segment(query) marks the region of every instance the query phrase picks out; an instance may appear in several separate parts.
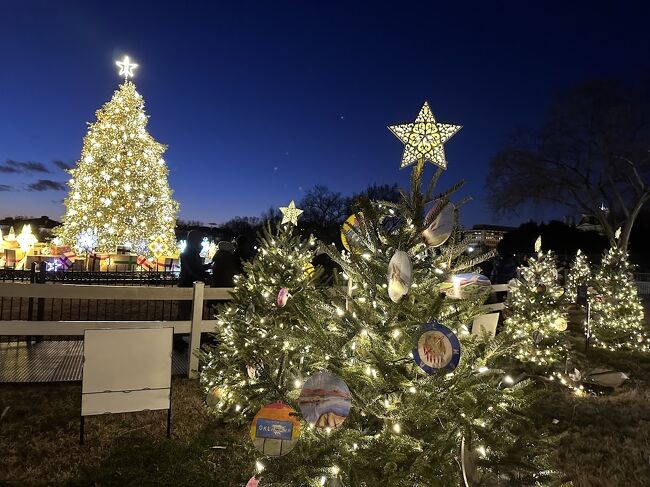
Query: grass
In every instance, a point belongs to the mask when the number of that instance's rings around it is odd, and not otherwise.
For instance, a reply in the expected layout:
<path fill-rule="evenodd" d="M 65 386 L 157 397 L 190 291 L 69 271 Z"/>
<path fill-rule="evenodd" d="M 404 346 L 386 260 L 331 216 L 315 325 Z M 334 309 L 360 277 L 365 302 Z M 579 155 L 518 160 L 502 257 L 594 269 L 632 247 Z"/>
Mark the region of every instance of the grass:
<path fill-rule="evenodd" d="M 253 471 L 252 459 L 243 458 L 243 449 L 237 445 L 248 441 L 246 428 L 234 430 L 221 424 L 207 410 L 198 382 L 176 377 L 173 381 L 173 426 L 171 440 L 165 437 L 166 411 L 159 411 L 89 417 L 86 421 L 86 445 L 79 446 L 79 424 L 81 387 L 79 383 L 23 384 L 0 384 L 0 475 L 0 485 L 72 485 L 77 486 L 146 485 L 244 486 Z M 650 355 L 590 349 L 586 355 L 582 352 L 583 342 L 575 340 L 576 366 L 582 370 L 597 366 L 605 366 L 627 373 L 631 379 L 617 390 L 604 395 L 577 396 L 553 382 L 547 382 L 545 393 L 533 410 L 541 433 L 560 435 L 560 445 L 553 457 L 555 468 L 577 487 L 650 486 Z M 249 461 L 251 468 L 241 469 Z"/>

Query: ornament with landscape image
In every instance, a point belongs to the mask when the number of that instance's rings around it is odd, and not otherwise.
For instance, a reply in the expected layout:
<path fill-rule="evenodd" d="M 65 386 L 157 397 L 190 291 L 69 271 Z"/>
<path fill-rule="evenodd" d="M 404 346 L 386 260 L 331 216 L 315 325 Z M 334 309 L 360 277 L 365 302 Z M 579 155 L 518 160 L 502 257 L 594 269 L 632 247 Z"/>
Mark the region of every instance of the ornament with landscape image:
<path fill-rule="evenodd" d="M 206 399 L 206 404 L 211 407 L 215 407 L 221 400 L 223 396 L 223 391 L 220 387 L 216 386 L 211 388 L 207 394 Z"/>
<path fill-rule="evenodd" d="M 287 302 L 289 295 L 288 289 L 284 287 L 280 289 L 276 298 L 276 305 L 281 308 L 285 306 Z"/>
<path fill-rule="evenodd" d="M 442 201 L 436 200 L 425 218 L 424 223 L 426 227 L 422 234 L 423 241 L 429 246 L 434 247 L 438 247 L 444 244 L 449 238 L 453 232 L 455 215 L 455 207 L 452 202 L 447 202 L 441 210 L 440 207 Z M 440 212 L 435 217 L 436 212 Z"/>
<path fill-rule="evenodd" d="M 568 327 L 568 323 L 566 318 L 564 317 L 558 317 L 553 323 L 553 328 L 558 331 L 566 331 Z"/>
<path fill-rule="evenodd" d="M 288 453 L 295 447 L 300 435 L 300 423 L 296 417 L 296 412 L 289 406 L 281 402 L 276 402 L 268 405 L 261 408 L 252 421 L 250 429 L 250 435 L 256 449 L 265 455 L 274 456 L 282 456 Z"/>
<path fill-rule="evenodd" d="M 435 321 L 424 325 L 412 352 L 413 357 L 418 366 L 428 374 L 432 374 L 438 371 L 449 371 L 454 370 L 459 364 L 461 351 L 460 344 L 457 336 L 447 327 Z"/>
<path fill-rule="evenodd" d="M 470 299 L 479 295 L 482 293 L 487 291 L 491 285 L 490 280 L 485 276 L 475 273 L 463 273 L 452 276 L 440 286 L 441 291 L 445 293 L 448 297 L 456 299 Z"/>
<path fill-rule="evenodd" d="M 541 343 L 543 339 L 543 335 L 540 330 L 534 330 L 532 334 L 532 338 L 534 343 L 537 344 Z"/>
<path fill-rule="evenodd" d="M 321 371 L 310 377 L 303 385 L 298 401 L 301 412 L 306 421 L 317 428 L 321 429 L 330 428 L 335 429 L 342 425 L 349 414 L 351 406 L 351 394 L 347 385 L 340 377 L 327 371 Z"/>
<path fill-rule="evenodd" d="M 343 224 L 341 230 L 341 243 L 348 252 L 352 252 L 352 247 L 360 247 L 362 238 L 360 232 L 364 231 L 365 221 L 363 213 L 359 212 L 348 217 Z"/>
<path fill-rule="evenodd" d="M 397 250 L 392 257 L 388 266 L 388 292 L 390 299 L 394 302 L 398 302 L 402 297 L 408 293 L 412 283 L 412 263 L 410 257 L 406 252 Z"/>

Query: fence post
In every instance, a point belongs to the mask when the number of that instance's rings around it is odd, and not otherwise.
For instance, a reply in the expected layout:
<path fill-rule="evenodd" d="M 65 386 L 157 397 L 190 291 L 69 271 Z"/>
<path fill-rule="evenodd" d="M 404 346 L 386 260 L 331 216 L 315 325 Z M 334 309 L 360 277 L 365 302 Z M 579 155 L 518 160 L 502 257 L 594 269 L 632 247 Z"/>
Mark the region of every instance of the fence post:
<path fill-rule="evenodd" d="M 197 354 L 200 349 L 202 322 L 203 307 L 204 287 L 204 283 L 196 281 L 193 285 L 192 308 L 189 349 L 188 368 L 188 379 L 198 379 L 198 374 L 199 358 Z"/>

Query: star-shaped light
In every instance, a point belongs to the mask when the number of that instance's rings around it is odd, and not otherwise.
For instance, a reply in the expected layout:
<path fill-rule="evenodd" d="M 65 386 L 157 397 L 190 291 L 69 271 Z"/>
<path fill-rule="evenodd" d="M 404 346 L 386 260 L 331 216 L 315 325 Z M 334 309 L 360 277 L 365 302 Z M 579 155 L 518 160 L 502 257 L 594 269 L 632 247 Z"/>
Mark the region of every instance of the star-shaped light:
<path fill-rule="evenodd" d="M 299 216 L 303 213 L 303 210 L 296 208 L 295 204 L 292 199 L 287 207 L 281 207 L 279 208 L 283 216 L 281 224 L 291 223 L 297 226 L 297 220 Z"/>
<path fill-rule="evenodd" d="M 432 162 L 444 169 L 447 165 L 444 152 L 443 144 L 459 130 L 461 126 L 436 122 L 428 103 L 425 101 L 415 121 L 411 123 L 390 126 L 388 127 L 396 137 L 402 141 L 405 145 L 400 168 L 406 167 L 420 160 Z"/>
<path fill-rule="evenodd" d="M 119 75 L 127 79 L 134 76 L 133 71 L 139 64 L 131 63 L 129 57 L 125 56 L 122 61 L 116 61 L 116 64 L 120 69 Z"/>

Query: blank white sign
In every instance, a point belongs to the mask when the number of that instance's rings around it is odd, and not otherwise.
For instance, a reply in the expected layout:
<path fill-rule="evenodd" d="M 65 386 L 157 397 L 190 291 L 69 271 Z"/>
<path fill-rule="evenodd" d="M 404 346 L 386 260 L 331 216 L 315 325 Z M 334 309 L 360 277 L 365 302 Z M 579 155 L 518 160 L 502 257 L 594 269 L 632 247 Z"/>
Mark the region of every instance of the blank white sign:
<path fill-rule="evenodd" d="M 159 328 L 111 329 L 89 329 L 84 332 L 84 358 L 82 384 L 82 415 L 99 414 L 106 412 L 125 412 L 149 409 L 164 409 L 169 407 L 169 392 L 171 381 L 173 327 Z M 168 399 L 166 407 L 160 407 L 161 394 L 138 394 L 134 391 L 165 390 Z M 90 399 L 85 395 L 98 396 Z"/>

